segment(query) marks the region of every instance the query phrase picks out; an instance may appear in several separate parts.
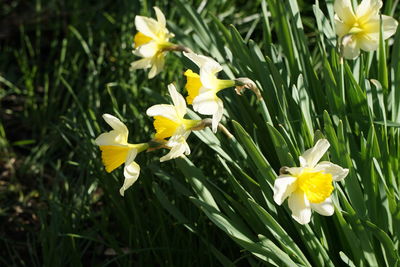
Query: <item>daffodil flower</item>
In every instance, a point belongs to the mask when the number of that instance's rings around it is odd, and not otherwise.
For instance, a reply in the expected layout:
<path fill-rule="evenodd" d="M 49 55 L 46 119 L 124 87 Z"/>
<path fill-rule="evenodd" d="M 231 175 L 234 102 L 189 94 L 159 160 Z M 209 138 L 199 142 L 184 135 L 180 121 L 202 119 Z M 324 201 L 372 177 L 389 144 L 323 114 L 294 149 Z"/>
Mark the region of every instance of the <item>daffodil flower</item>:
<path fill-rule="evenodd" d="M 345 178 L 348 174 L 349 170 L 341 167 L 330 162 L 326 161 L 318 162 L 328 149 L 330 145 L 326 139 L 321 139 L 316 143 L 314 147 L 304 152 L 299 158 L 301 167 L 285 168 L 285 174 L 280 175 L 275 181 L 274 186 L 274 200 L 279 206 L 288 198 L 289 207 L 292 212 L 292 217 L 301 224 L 306 224 L 310 222 L 311 214 L 311 210 L 314 210 L 320 214 L 326 216 L 331 216 L 334 212 L 334 208 L 331 197 L 334 188 L 332 184 L 335 181 L 339 181 Z"/>
<path fill-rule="evenodd" d="M 188 92 L 187 103 L 192 104 L 195 111 L 204 115 L 212 115 L 212 129 L 215 133 L 223 114 L 223 101 L 216 95 L 220 90 L 234 86 L 235 86 L 235 81 L 231 80 L 222 80 L 217 78 L 217 73 L 221 71 L 222 67 L 212 58 L 192 53 L 185 53 L 183 54 L 196 64 L 200 70 L 199 74 L 195 73 L 189 69 L 184 74 L 187 78 L 186 88 Z"/>
<path fill-rule="evenodd" d="M 383 4 L 381 0 L 363 0 L 354 11 L 351 4 L 351 0 L 336 0 L 334 4 L 336 33 L 342 41 L 343 49 L 343 56 L 348 59 L 354 59 L 359 55 L 360 49 L 366 51 L 373 51 L 377 49 L 379 44 L 380 23 L 382 22 L 383 35 L 383 39 L 386 40 L 396 32 L 398 22 L 390 16 L 382 15 L 380 16 L 379 11 Z"/>
<path fill-rule="evenodd" d="M 142 152 L 148 148 L 147 143 L 137 144 L 128 144 L 128 136 L 129 132 L 126 126 L 117 118 L 109 114 L 103 114 L 103 119 L 114 129 L 106 133 L 103 133 L 95 139 L 95 143 L 100 147 L 102 154 L 102 160 L 106 170 L 109 173 L 124 163 L 125 163 L 124 174 L 125 179 L 123 185 L 120 190 L 120 194 L 124 197 L 124 193 L 137 179 L 140 172 L 140 166 L 134 161 L 138 153 Z"/>
<path fill-rule="evenodd" d="M 179 94 L 173 84 L 169 84 L 168 87 L 169 93 L 173 102 L 173 105 L 163 104 L 155 105 L 149 108 L 146 112 L 148 116 L 154 117 L 154 126 L 156 130 L 155 139 L 163 140 L 168 137 L 169 139 L 165 145 L 170 148 L 170 152 L 164 156 L 160 158 L 161 162 L 182 156 L 183 154 L 190 155 L 190 148 L 186 141 L 192 130 L 195 127 L 202 121 L 186 119 L 184 117 L 187 111 L 185 100 L 182 95 Z"/>
<path fill-rule="evenodd" d="M 138 32 L 134 38 L 134 46 L 135 50 L 132 52 L 136 55 L 143 58 L 132 63 L 131 66 L 132 69 L 142 69 L 151 68 L 147 78 L 152 78 L 162 71 L 165 61 L 164 59 L 167 48 L 173 46 L 173 44 L 169 42 L 169 39 L 174 36 L 166 27 L 166 20 L 164 15 L 158 7 L 154 7 L 157 19 L 150 18 L 142 16 L 135 16 L 135 25 Z"/>

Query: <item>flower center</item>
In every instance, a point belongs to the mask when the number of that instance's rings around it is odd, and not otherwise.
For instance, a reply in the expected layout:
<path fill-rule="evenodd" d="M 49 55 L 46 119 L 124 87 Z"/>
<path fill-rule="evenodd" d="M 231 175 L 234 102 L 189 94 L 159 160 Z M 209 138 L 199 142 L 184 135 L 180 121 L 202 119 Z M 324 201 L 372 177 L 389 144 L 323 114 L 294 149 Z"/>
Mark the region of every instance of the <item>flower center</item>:
<path fill-rule="evenodd" d="M 154 119 L 154 123 L 153 123 L 156 130 L 155 139 L 163 140 L 164 139 L 170 137 L 175 134 L 175 133 L 179 126 L 183 125 L 184 126 L 186 131 L 190 130 L 200 122 L 199 120 L 181 119 L 180 122 L 176 122 L 176 121 L 169 119 L 163 116 L 155 116 Z"/>
<path fill-rule="evenodd" d="M 306 171 L 299 175 L 297 180 L 298 186 L 306 195 L 307 199 L 312 203 L 320 203 L 330 196 L 333 190 L 332 181 L 332 175 L 327 173 L 319 172 L 308 172 Z"/>
<path fill-rule="evenodd" d="M 198 96 L 200 88 L 202 87 L 202 85 L 199 74 L 195 73 L 190 69 L 188 69 L 184 74 L 187 78 L 187 82 L 185 86 L 186 90 L 188 91 L 188 95 L 186 98 L 188 104 L 192 104 L 195 97 Z"/>
<path fill-rule="evenodd" d="M 172 120 L 162 116 L 155 116 L 153 125 L 156 130 L 155 138 L 157 139 L 161 139 L 161 140 L 172 136 L 175 132 L 179 125 L 180 124 Z"/>
<path fill-rule="evenodd" d="M 104 146 L 100 146 L 100 148 L 102 152 L 102 160 L 107 172 L 111 172 L 118 167 L 124 163 L 127 157 L 128 153 L 131 148 L 127 146 L 119 146 L 108 145 Z"/>
<path fill-rule="evenodd" d="M 134 37 L 134 44 L 135 48 L 136 48 L 145 44 L 151 41 L 152 39 L 151 37 L 147 36 L 140 32 L 138 32 Z"/>

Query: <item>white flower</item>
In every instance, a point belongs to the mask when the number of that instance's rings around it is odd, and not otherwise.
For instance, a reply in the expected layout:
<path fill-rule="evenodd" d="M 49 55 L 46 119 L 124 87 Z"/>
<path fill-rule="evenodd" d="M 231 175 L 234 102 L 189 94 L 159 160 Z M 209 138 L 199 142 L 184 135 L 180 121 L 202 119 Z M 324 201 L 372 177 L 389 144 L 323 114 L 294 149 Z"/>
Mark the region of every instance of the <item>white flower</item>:
<path fill-rule="evenodd" d="M 128 189 L 138 178 L 140 171 L 140 166 L 134 161 L 138 153 L 148 148 L 148 144 L 130 144 L 127 142 L 129 132 L 126 126 L 117 118 L 109 114 L 103 114 L 103 119 L 114 129 L 106 133 L 103 133 L 96 138 L 95 142 L 100 148 L 102 152 L 102 160 L 107 172 L 111 172 L 112 171 L 124 163 L 125 163 L 124 174 L 125 179 L 123 185 L 120 190 L 120 194 L 124 197 L 124 191 Z"/>
<path fill-rule="evenodd" d="M 377 49 L 379 44 L 380 22 L 380 16 L 379 11 L 383 4 L 381 0 L 363 0 L 360 5 L 358 5 L 354 12 L 350 0 L 336 0 L 334 4 L 335 16 L 336 33 L 342 40 L 344 58 L 353 59 L 359 55 L 360 49 L 366 51 L 373 51 Z M 391 17 L 385 15 L 381 15 L 383 32 L 383 39 L 386 40 L 396 32 L 398 22 Z"/>
<path fill-rule="evenodd" d="M 174 45 L 169 42 L 169 38 L 175 36 L 166 29 L 166 20 L 164 15 L 157 6 L 154 8 L 158 20 L 151 18 L 140 16 L 135 16 L 135 25 L 138 32 L 134 38 L 134 45 L 135 49 L 133 53 L 138 56 L 144 58 L 131 63 L 131 69 L 141 69 L 152 68 L 147 76 L 151 79 L 163 70 L 165 60 L 164 59 L 165 53 L 166 53 L 164 49 Z"/>
<path fill-rule="evenodd" d="M 311 214 L 311 210 L 314 210 L 320 214 L 326 216 L 331 216 L 334 212 L 334 207 L 330 196 L 334 188 L 333 189 L 332 181 L 339 181 L 345 178 L 348 174 L 349 170 L 343 168 L 328 161 L 318 162 L 329 148 L 330 144 L 326 139 L 321 139 L 316 143 L 314 147 L 304 152 L 299 158 L 301 167 L 286 168 L 287 174 L 281 175 L 275 180 L 274 189 L 274 201 L 280 206 L 287 197 L 289 206 L 292 213 L 292 217 L 301 224 L 306 224 L 310 222 Z"/>
<path fill-rule="evenodd" d="M 170 137 L 166 145 L 171 149 L 168 154 L 160 158 L 161 162 L 182 156 L 183 154 L 190 155 L 190 149 L 186 141 L 187 138 L 191 132 L 192 128 L 197 125 L 200 121 L 196 120 L 184 119 L 184 115 L 187 113 L 186 104 L 183 96 L 179 94 L 173 84 L 169 84 L 168 87 L 169 93 L 173 102 L 173 105 L 161 104 L 150 107 L 146 112 L 148 116 L 154 117 L 154 126 L 156 130 L 155 139 L 163 140 L 164 139 Z"/>
<path fill-rule="evenodd" d="M 183 54 L 196 64 L 200 70 L 200 75 L 191 70 L 187 70 L 184 75 L 187 76 L 187 81 L 186 88 L 189 94 L 187 98 L 188 104 L 192 104 L 195 111 L 204 115 L 212 115 L 212 129 L 215 133 L 223 114 L 223 102 L 216 94 L 221 90 L 235 85 L 235 81 L 229 80 L 221 80 L 217 78 L 217 73 L 221 71 L 222 69 L 221 65 L 212 58 L 192 53 L 185 53 Z"/>

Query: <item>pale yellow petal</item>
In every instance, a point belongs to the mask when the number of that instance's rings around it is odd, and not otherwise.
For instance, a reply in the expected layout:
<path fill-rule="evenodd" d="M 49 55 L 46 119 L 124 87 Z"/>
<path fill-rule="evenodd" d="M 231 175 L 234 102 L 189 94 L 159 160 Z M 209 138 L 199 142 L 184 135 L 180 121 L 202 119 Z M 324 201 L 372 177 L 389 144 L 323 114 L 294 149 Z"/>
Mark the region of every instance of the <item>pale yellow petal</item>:
<path fill-rule="evenodd" d="M 356 10 L 356 14 L 359 23 L 364 23 L 370 20 L 375 18 L 379 18 L 379 11 L 383 4 L 384 3 L 380 0 L 363 0 L 357 8 Z"/>
<path fill-rule="evenodd" d="M 106 133 L 103 133 L 95 139 L 95 141 L 96 145 L 100 146 L 115 145 L 123 145 L 127 144 L 127 136 L 118 131 L 114 130 L 113 130 Z"/>
<path fill-rule="evenodd" d="M 337 16 L 346 24 L 353 24 L 355 21 L 356 20 L 350 0 L 335 0 L 334 5 L 334 10 Z"/>
<path fill-rule="evenodd" d="M 152 41 L 142 45 L 133 51 L 133 53 L 137 56 L 143 57 L 146 58 L 153 58 L 159 51 L 159 47 L 157 43 L 153 41 Z M 154 64 L 153 61 L 152 64 Z"/>
<path fill-rule="evenodd" d="M 135 19 L 135 25 L 137 30 L 147 36 L 151 37 L 152 39 L 156 39 L 158 38 L 158 34 L 160 30 L 160 24 L 155 20 L 154 19 L 142 16 L 136 16 Z"/>
<path fill-rule="evenodd" d="M 340 21 L 339 19 L 335 18 L 335 28 L 336 34 L 340 37 L 342 37 L 349 33 L 349 31 L 351 28 L 352 27 Z"/>
<path fill-rule="evenodd" d="M 344 38 L 343 43 L 343 56 L 347 59 L 355 59 L 360 53 L 360 48 L 356 38 L 355 38 L 352 36 L 348 36 Z"/>
<path fill-rule="evenodd" d="M 390 16 L 382 15 L 383 31 L 383 39 L 385 40 L 387 39 L 396 33 L 398 25 L 398 21 L 391 17 Z"/>
<path fill-rule="evenodd" d="M 161 116 L 165 117 L 174 121 L 180 121 L 181 118 L 177 115 L 175 107 L 173 105 L 163 104 L 157 104 L 159 105 L 154 105 L 147 109 L 146 114 L 151 117 L 157 116 Z"/>
<path fill-rule="evenodd" d="M 146 69 L 150 67 L 151 67 L 152 58 L 144 58 L 139 60 L 138 60 L 131 63 L 131 68 L 132 70 L 139 69 Z"/>
<path fill-rule="evenodd" d="M 188 58 L 200 68 L 201 68 L 206 64 L 213 64 L 213 65 L 217 64 L 219 65 L 215 60 L 211 58 L 206 56 L 200 55 L 193 53 L 188 53 L 184 52 L 184 55 Z"/>
<path fill-rule="evenodd" d="M 222 68 L 218 63 L 214 62 L 208 62 L 203 65 L 200 69 L 200 79 L 203 86 L 204 87 L 208 89 L 218 90 L 218 80 L 216 76 L 218 72 L 222 70 Z"/>
<path fill-rule="evenodd" d="M 177 92 L 175 85 L 172 83 L 168 85 L 168 90 L 174 105 L 178 116 L 179 117 L 183 118 L 187 111 L 186 109 L 186 107 L 187 109 L 185 100 L 183 96 Z"/>
<path fill-rule="evenodd" d="M 103 118 L 106 122 L 108 124 L 115 130 L 120 132 L 128 136 L 129 133 L 127 128 L 125 124 L 123 123 L 117 118 L 116 117 L 109 114 L 103 114 Z"/>
<path fill-rule="evenodd" d="M 377 34 L 364 34 L 357 38 L 357 42 L 360 49 L 368 52 L 377 50 L 379 45 L 379 33 Z"/>
<path fill-rule="evenodd" d="M 165 28 L 166 26 L 166 20 L 164 14 L 162 12 L 158 7 L 154 6 L 153 8 L 154 8 L 156 14 L 157 20 L 160 25 L 160 26 Z"/>
<path fill-rule="evenodd" d="M 153 57 L 152 62 L 152 67 L 148 75 L 148 78 L 151 79 L 153 78 L 163 70 L 165 62 L 164 55 L 164 53 L 160 53 L 160 52 Z"/>

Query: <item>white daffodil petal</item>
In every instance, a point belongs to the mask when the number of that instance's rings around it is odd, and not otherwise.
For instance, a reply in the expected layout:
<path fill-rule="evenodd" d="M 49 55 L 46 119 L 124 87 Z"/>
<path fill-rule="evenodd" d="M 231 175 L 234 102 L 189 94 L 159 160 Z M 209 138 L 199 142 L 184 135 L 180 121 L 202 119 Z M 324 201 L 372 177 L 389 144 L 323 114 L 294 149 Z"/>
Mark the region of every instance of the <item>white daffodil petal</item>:
<path fill-rule="evenodd" d="M 115 145 L 119 145 L 123 146 L 127 144 L 127 135 L 115 130 L 113 130 L 106 133 L 103 133 L 95 139 L 95 141 L 96 145 L 101 146 Z"/>
<path fill-rule="evenodd" d="M 185 142 L 185 150 L 184 154 L 187 155 L 189 155 L 191 152 L 190 148 L 187 142 Z"/>
<path fill-rule="evenodd" d="M 152 41 L 142 45 L 136 49 L 133 53 L 138 56 L 146 58 L 150 58 L 155 57 L 159 49 L 158 44 L 155 42 Z"/>
<path fill-rule="evenodd" d="M 187 105 L 186 107 L 186 102 L 183 96 L 177 92 L 176 87 L 172 83 L 168 85 L 168 87 L 169 93 L 173 102 L 174 105 L 177 113 L 178 113 L 178 116 L 183 118 L 186 113 Z"/>
<path fill-rule="evenodd" d="M 218 107 L 217 111 L 213 114 L 212 121 L 212 130 L 215 134 L 217 131 L 217 129 L 220 122 L 222 118 L 224 109 L 222 100 L 217 97 L 216 100 Z"/>
<path fill-rule="evenodd" d="M 337 18 L 335 18 L 335 29 L 336 33 L 340 38 L 346 35 L 349 31 L 351 27 L 346 24 L 342 22 Z"/>
<path fill-rule="evenodd" d="M 161 116 L 165 117 L 174 121 L 179 121 L 180 119 L 181 118 L 177 116 L 177 113 L 175 108 L 173 105 L 161 104 L 156 104 L 158 105 L 154 105 L 147 109 L 146 114 L 151 117 L 157 116 Z"/>
<path fill-rule="evenodd" d="M 390 16 L 382 15 L 383 31 L 383 39 L 385 40 L 395 34 L 398 26 L 398 22 Z"/>
<path fill-rule="evenodd" d="M 222 67 L 217 63 L 216 64 L 210 63 L 205 63 L 200 70 L 200 79 L 203 87 L 207 89 L 217 90 L 218 88 L 218 80 L 216 76 L 217 72 L 221 71 Z"/>
<path fill-rule="evenodd" d="M 153 7 L 155 11 L 158 23 L 159 23 L 161 27 L 165 28 L 166 26 L 166 20 L 164 15 L 161 10 L 157 7 L 155 7 L 157 6 Z"/>
<path fill-rule="evenodd" d="M 334 5 L 334 10 L 335 12 L 342 21 L 349 22 L 349 24 L 355 21 L 355 14 L 354 14 L 351 2 L 351 0 L 335 0 Z"/>
<path fill-rule="evenodd" d="M 320 203 L 311 203 L 311 208 L 320 214 L 324 216 L 332 216 L 334 213 L 334 205 L 333 205 L 331 197 L 328 197 L 324 202 Z"/>
<path fill-rule="evenodd" d="M 112 127 L 114 131 L 111 131 L 107 133 L 105 133 L 101 135 L 96 139 L 98 141 L 95 143 L 102 143 L 109 142 L 112 140 L 114 140 L 110 143 L 117 144 L 123 144 L 127 143 L 129 132 L 125 124 L 123 123 L 117 118 L 109 114 L 103 114 L 103 118 L 106 122 L 106 123 Z"/>
<path fill-rule="evenodd" d="M 152 63 L 152 67 L 148 75 L 148 78 L 151 79 L 153 78 L 163 70 L 165 62 L 164 58 L 164 54 L 162 53 L 160 53 L 153 57 Z"/>
<path fill-rule="evenodd" d="M 303 167 L 308 167 L 313 168 L 318 162 L 326 152 L 330 146 L 330 144 L 327 139 L 321 139 L 317 141 L 317 142 L 313 147 L 305 151 L 301 156 L 303 159 L 300 158 L 300 162 L 306 163 L 307 165 L 308 166 L 300 165 Z"/>
<path fill-rule="evenodd" d="M 136 69 L 145 69 L 151 67 L 152 59 L 150 58 L 145 58 L 138 60 L 131 63 L 131 69 L 135 70 Z"/>
<path fill-rule="evenodd" d="M 123 197 L 124 195 L 125 190 L 126 190 L 135 183 L 140 173 L 140 167 L 134 160 L 137 154 L 137 149 L 133 149 L 129 151 L 126 162 L 125 161 L 124 174 L 125 179 L 123 185 L 120 189 L 120 193 Z"/>
<path fill-rule="evenodd" d="M 383 4 L 384 3 L 380 0 L 363 0 L 358 6 L 356 10 L 356 15 L 360 22 L 363 22 L 368 20 L 379 15 L 379 11 Z"/>
<path fill-rule="evenodd" d="M 192 131 L 186 131 L 184 126 L 180 126 L 177 130 L 175 134 L 169 139 L 166 145 L 170 147 L 171 148 L 169 153 L 168 153 L 164 156 L 160 158 L 160 162 L 162 162 L 175 158 L 183 156 L 184 154 L 189 155 L 190 153 L 190 148 L 186 141 L 191 132 Z"/>
<path fill-rule="evenodd" d="M 352 40 L 354 39 L 350 36 L 346 37 L 348 38 L 345 37 L 343 43 L 344 43 L 343 48 L 343 56 L 347 59 L 355 59 L 360 53 L 360 48 L 356 40 Z"/>
<path fill-rule="evenodd" d="M 274 195 L 273 197 L 275 202 L 279 205 L 281 205 L 288 196 L 295 191 L 297 186 L 296 185 L 297 178 L 287 175 L 280 175 L 275 181 L 273 191 L 274 191 Z"/>
<path fill-rule="evenodd" d="M 379 33 L 377 34 L 365 34 L 361 37 L 358 40 L 358 44 L 360 48 L 361 49 L 365 51 L 374 51 L 378 48 L 379 44 Z"/>
<path fill-rule="evenodd" d="M 174 147 L 174 146 L 179 144 L 186 140 L 189 135 L 191 131 L 186 131 L 184 125 L 180 125 L 176 130 L 175 132 L 168 141 L 166 145 L 170 147 Z"/>
<path fill-rule="evenodd" d="M 143 34 L 153 39 L 157 39 L 157 36 L 160 30 L 160 24 L 155 20 L 154 19 L 142 16 L 136 16 L 135 19 L 135 25 L 137 30 Z"/>
<path fill-rule="evenodd" d="M 183 156 L 186 151 L 187 153 L 187 148 L 188 146 L 186 142 L 187 141 L 174 145 L 171 149 L 167 154 L 160 158 L 160 162 L 162 162 L 176 158 Z M 190 154 L 190 149 L 189 152 Z"/>
<path fill-rule="evenodd" d="M 292 212 L 292 217 L 299 223 L 304 225 L 310 222 L 311 215 L 311 211 L 310 204 L 304 193 L 300 190 L 296 190 L 289 196 L 288 203 L 289 207 Z"/>
<path fill-rule="evenodd" d="M 374 34 L 377 41 L 379 41 L 380 23 L 380 17 L 378 16 L 375 18 L 370 20 L 363 24 L 363 32 L 366 34 Z M 359 35 L 362 37 L 363 37 L 364 33 L 363 35 Z"/>
<path fill-rule="evenodd" d="M 116 117 L 109 114 L 103 114 L 103 118 L 106 122 L 108 124 L 115 130 L 125 134 L 128 135 L 129 133 L 127 128 L 125 124 L 123 123 L 117 118 Z"/>
<path fill-rule="evenodd" d="M 201 93 L 197 96 L 194 99 L 192 104 L 195 111 L 201 114 L 206 115 L 211 115 L 215 114 L 218 110 L 219 107 L 218 102 L 219 98 L 216 95 L 214 91 L 208 90 L 207 92 Z"/>
<path fill-rule="evenodd" d="M 219 65 L 215 60 L 209 57 L 203 56 L 204 55 L 200 55 L 193 53 L 189 53 L 183 52 L 183 54 L 199 67 L 201 69 L 206 63 L 214 65 Z"/>
<path fill-rule="evenodd" d="M 344 179 L 348 174 L 349 173 L 349 169 L 343 168 L 338 165 L 332 163 L 327 161 L 324 161 L 319 163 L 315 166 L 314 170 L 319 171 L 323 171 L 323 172 L 331 174 L 332 176 L 333 181 L 340 181 Z"/>

